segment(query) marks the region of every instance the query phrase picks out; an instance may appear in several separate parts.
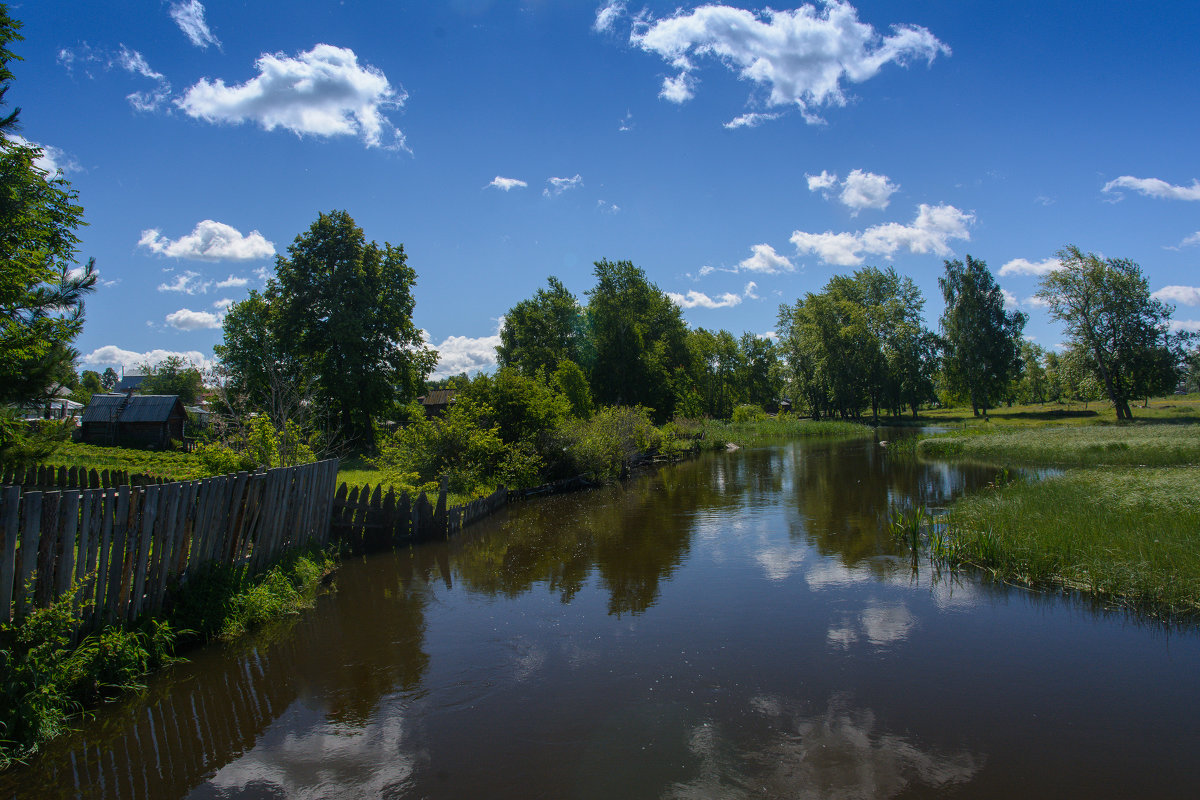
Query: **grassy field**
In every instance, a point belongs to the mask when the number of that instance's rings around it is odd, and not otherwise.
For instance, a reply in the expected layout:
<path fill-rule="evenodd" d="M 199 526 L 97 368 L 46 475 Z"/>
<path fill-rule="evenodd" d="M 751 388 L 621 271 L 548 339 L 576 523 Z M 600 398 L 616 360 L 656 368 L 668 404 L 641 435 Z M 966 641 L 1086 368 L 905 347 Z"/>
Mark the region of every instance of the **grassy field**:
<path fill-rule="evenodd" d="M 100 470 L 123 470 L 133 473 L 142 473 L 177 480 L 191 479 L 205 476 L 197 458 L 192 454 L 167 451 L 159 452 L 117 447 L 107 447 L 69 442 L 63 444 L 46 461 L 47 465 L 56 466 L 77 467 Z"/>
<path fill-rule="evenodd" d="M 941 556 L 952 562 L 970 564 L 991 571 L 995 576 L 1036 586 L 1060 586 L 1080 590 L 1102 601 L 1111 601 L 1156 613 L 1191 616 L 1200 614 L 1200 467 L 1104 467 L 1074 469 L 1040 482 L 1013 484 L 963 498 L 953 506 L 947 518 L 948 534 L 940 544 Z"/>
<path fill-rule="evenodd" d="M 917 445 L 917 455 L 935 458 L 959 457 L 1005 465 L 1019 463 L 1086 466 L 1105 465 L 1158 466 L 1200 464 L 1200 424 L 1167 424 L 1136 421 L 1128 424 L 1018 428 L 1008 427 L 985 429 L 977 427 L 923 439 Z"/>
<path fill-rule="evenodd" d="M 875 430 L 866 424 L 836 420 L 825 420 L 815 421 L 805 417 L 789 415 L 747 422 L 734 423 L 710 420 L 698 421 L 694 423 L 678 422 L 672 424 L 682 427 L 691 424 L 698 426 L 705 438 L 745 445 L 769 442 L 791 438 L 871 438 Z"/>
<path fill-rule="evenodd" d="M 941 425 L 969 429 L 973 428 L 1038 427 L 1069 425 L 1100 425 L 1117 422 L 1115 412 L 1107 401 L 1094 401 L 1089 403 L 1053 403 L 1009 406 L 989 410 L 987 419 L 975 417 L 969 407 L 959 407 L 922 410 L 915 423 L 909 416 L 899 420 L 889 419 L 888 424 Z M 1135 422 L 1200 423 L 1200 394 L 1190 394 L 1151 399 L 1147 405 L 1140 401 L 1131 403 Z"/>

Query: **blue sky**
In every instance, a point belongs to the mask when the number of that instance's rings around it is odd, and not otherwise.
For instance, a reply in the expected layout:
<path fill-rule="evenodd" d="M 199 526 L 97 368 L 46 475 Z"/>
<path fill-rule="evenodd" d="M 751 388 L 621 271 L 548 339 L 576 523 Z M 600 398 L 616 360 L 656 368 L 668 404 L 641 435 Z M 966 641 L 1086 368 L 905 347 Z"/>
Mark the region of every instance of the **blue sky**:
<path fill-rule="evenodd" d="M 919 283 L 931 326 L 942 310 L 937 282 L 945 258 L 982 257 L 1014 304 L 1031 316 L 1025 332 L 1048 348 L 1062 342 L 1061 330 L 1030 299 L 1057 249 L 1067 245 L 1140 262 L 1155 292 L 1175 304 L 1177 325 L 1200 329 L 1200 94 L 1195 46 L 1200 4 L 1171 2 L 871 2 L 780 5 L 577 2 L 573 0 L 398 2 L 158 0 L 118 3 L 44 0 L 9 5 L 24 26 L 11 102 L 22 107 L 23 137 L 47 148 L 47 167 L 64 169 L 86 211 L 80 257 L 95 256 L 103 283 L 88 303 L 86 328 L 77 342 L 85 366 L 100 369 L 179 353 L 210 360 L 224 308 L 261 284 L 289 243 L 323 211 L 345 208 L 372 239 L 403 244 L 418 275 L 416 321 L 443 355 L 438 375 L 491 367 L 499 317 L 555 274 L 584 301 L 595 259 L 630 259 L 682 305 L 689 325 L 765 334 L 775 329 L 778 307 L 861 265 L 892 266 Z"/>

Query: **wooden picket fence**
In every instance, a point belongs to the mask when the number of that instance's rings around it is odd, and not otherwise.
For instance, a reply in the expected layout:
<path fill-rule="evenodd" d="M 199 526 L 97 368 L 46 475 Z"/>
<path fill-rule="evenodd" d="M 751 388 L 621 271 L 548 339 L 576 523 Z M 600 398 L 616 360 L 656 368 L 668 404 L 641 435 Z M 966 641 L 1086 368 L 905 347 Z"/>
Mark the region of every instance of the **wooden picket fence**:
<path fill-rule="evenodd" d="M 328 543 L 338 463 L 336 459 L 312 464 L 165 484 L 27 492 L 15 485 L 0 490 L 0 623 L 45 607 L 75 586 L 81 609 L 80 630 L 84 630 L 162 610 L 170 585 L 183 582 L 199 569 L 213 563 L 244 566 L 252 573 L 265 569 L 289 548 Z"/>
<path fill-rule="evenodd" d="M 0 486 L 19 486 L 28 491 L 51 491 L 55 489 L 84 489 L 111 488 L 121 485 L 139 486 L 168 483 L 169 479 L 157 476 L 120 470 L 100 470 L 77 467 L 55 467 L 42 465 L 25 468 L 7 468 L 0 472 Z"/>
<path fill-rule="evenodd" d="M 490 495 L 453 508 L 447 508 L 447 488 L 443 480 L 435 506 L 423 491 L 414 501 L 406 492 L 398 494 L 389 486 L 385 495 L 383 485 L 350 487 L 344 483 L 340 485 L 334 498 L 331 536 L 344 542 L 356 553 L 374 552 L 415 542 L 446 538 L 483 517 L 493 513 L 507 503 L 509 492 L 503 485 Z"/>

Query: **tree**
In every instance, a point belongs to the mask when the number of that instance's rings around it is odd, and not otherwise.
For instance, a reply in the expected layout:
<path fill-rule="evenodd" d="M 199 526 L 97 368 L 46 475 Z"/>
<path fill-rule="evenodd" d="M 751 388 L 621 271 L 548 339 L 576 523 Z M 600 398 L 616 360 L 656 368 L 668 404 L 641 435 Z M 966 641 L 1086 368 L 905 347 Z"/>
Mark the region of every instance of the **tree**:
<path fill-rule="evenodd" d="M 16 126 L 18 109 L 0 118 L 0 403 L 22 403 L 47 397 L 59 387 L 68 370 L 73 374 L 76 354 L 69 346 L 83 326 L 84 296 L 93 290 L 97 278 L 92 260 L 78 269 L 76 258 L 78 241 L 74 231 L 84 222 L 76 194 L 61 175 L 49 176 L 34 163 L 42 151 L 4 135 Z M 6 95 L 13 77 L 7 63 L 17 57 L 7 48 L 10 43 L 21 40 L 18 22 L 9 16 L 6 8 L 0 5 L 0 105 Z"/>
<path fill-rule="evenodd" d="M 582 323 L 582 311 L 575 296 L 554 276 L 549 276 L 547 289 L 538 289 L 534 298 L 520 301 L 506 313 L 500 333 L 501 343 L 496 349 L 499 366 L 516 368 L 522 375 L 532 377 L 540 373 L 548 376 L 554 373 L 562 360 L 578 362 L 578 347 Z"/>
<path fill-rule="evenodd" d="M 157 365 L 144 364 L 139 367 L 147 376 L 140 386 L 140 393 L 148 395 L 178 395 L 181 402 L 185 405 L 192 405 L 197 401 L 203 389 L 203 378 L 198 368 L 181 356 L 169 356 Z"/>
<path fill-rule="evenodd" d="M 369 448 L 374 444 L 373 421 L 396 410 L 418 395 L 437 361 L 437 352 L 425 346 L 421 333 L 413 323 L 415 271 L 409 266 L 402 245 L 368 243 L 363 232 L 345 210 L 323 214 L 288 247 L 288 256 L 277 256 L 276 275 L 267 286 L 271 331 L 284 353 L 311 371 L 319 397 L 339 421 L 342 432 L 352 444 Z"/>
<path fill-rule="evenodd" d="M 269 400 L 273 383 L 272 374 L 277 373 L 292 376 L 297 371 L 294 365 L 286 364 L 287 356 L 275 336 L 271 324 L 271 306 L 268 298 L 253 289 L 247 298 L 230 306 L 222 322 L 223 343 L 215 346 L 214 351 L 217 357 L 227 403 L 231 406 L 240 401 L 254 408 L 262 408 Z"/>
<path fill-rule="evenodd" d="M 110 391 L 116 386 L 120 379 L 117 373 L 112 367 L 107 367 L 101 377 L 101 383 L 105 391 Z"/>
<path fill-rule="evenodd" d="M 613 262 L 603 260 L 595 263 L 596 286 L 590 291 L 586 316 L 588 349 L 581 356 L 595 398 L 599 403 L 650 407 L 659 421 L 668 419 L 674 414 L 676 369 L 686 363 L 686 328 L 679 309 L 657 286 L 647 280 L 644 271 L 628 261 Z"/>
<path fill-rule="evenodd" d="M 952 392 L 969 399 L 975 415 L 985 414 L 1004 394 L 1021 369 L 1020 342 L 1026 316 L 1019 312 L 1005 313 L 1003 296 L 984 261 L 967 256 L 965 262 L 945 260 L 945 275 L 938 279 L 946 305 L 941 321 L 944 347 L 943 366 L 945 380 Z"/>
<path fill-rule="evenodd" d="M 1118 420 L 1132 420 L 1129 399 L 1173 389 L 1178 377 L 1177 367 L 1182 360 L 1183 336 L 1172 336 L 1169 329 L 1171 309 L 1161 301 L 1152 298 L 1140 266 L 1128 259 L 1102 258 L 1093 253 L 1084 253 L 1076 246 L 1070 245 L 1056 253 L 1062 267 L 1043 277 L 1037 296 L 1046 302 L 1052 317 L 1065 324 L 1072 348 L 1091 370 L 1115 409 Z"/>

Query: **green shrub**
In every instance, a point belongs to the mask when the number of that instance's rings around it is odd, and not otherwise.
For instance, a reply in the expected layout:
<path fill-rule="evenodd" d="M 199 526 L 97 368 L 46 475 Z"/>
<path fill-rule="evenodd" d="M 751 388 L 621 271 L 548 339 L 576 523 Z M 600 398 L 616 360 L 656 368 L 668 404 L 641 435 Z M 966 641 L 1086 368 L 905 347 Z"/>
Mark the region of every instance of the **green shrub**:
<path fill-rule="evenodd" d="M 768 415 L 761 407 L 751 404 L 744 404 L 736 406 L 732 414 L 731 421 L 736 424 L 743 423 L 754 422 L 767 419 Z"/>

